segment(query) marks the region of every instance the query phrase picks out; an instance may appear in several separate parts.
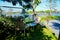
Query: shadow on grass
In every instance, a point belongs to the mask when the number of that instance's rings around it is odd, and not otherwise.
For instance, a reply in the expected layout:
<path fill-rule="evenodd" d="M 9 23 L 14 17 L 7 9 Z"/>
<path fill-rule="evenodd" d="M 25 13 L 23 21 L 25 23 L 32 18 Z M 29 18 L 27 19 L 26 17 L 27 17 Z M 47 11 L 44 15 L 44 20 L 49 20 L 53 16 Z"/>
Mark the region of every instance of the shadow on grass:
<path fill-rule="evenodd" d="M 51 22 L 54 24 L 52 26 L 56 27 L 60 29 L 60 24 L 55 22 Z"/>

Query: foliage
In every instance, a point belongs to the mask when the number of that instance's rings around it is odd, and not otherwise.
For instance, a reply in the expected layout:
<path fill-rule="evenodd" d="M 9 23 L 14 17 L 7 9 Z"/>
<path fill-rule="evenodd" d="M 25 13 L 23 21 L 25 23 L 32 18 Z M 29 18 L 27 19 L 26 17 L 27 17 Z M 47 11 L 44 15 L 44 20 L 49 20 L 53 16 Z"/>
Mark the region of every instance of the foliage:
<path fill-rule="evenodd" d="M 2 13 L 2 9 L 0 7 L 0 13 Z"/>
<path fill-rule="evenodd" d="M 44 12 L 49 13 L 50 13 L 50 10 L 47 10 Z"/>
<path fill-rule="evenodd" d="M 26 33 L 25 33 L 25 36 L 24 36 L 24 30 L 21 30 L 19 29 L 18 31 L 17 28 L 20 28 L 18 26 L 20 26 L 20 25 L 16 24 L 16 22 L 18 22 L 18 20 L 24 17 L 12 18 L 12 17 L 0 17 L 0 37 L 2 37 L 2 38 L 0 38 L 2 40 L 6 39 L 6 40 L 25 40 L 26 39 L 26 40 L 52 40 L 53 39 L 53 40 L 57 40 L 56 36 L 53 33 L 50 29 L 48 29 L 46 26 L 42 26 L 42 25 L 38 24 L 36 26 L 34 26 L 34 30 L 33 27 L 30 26 L 30 27 L 27 27 L 25 30 Z M 24 39 L 24 37 L 26 38 Z M 20 22 L 21 23 L 21 22 Z M 17 27 L 16 26 L 17 26 Z M 48 32 L 48 33 L 47 33 Z M 2 39 L 3 38 L 3 39 Z"/>
<path fill-rule="evenodd" d="M 26 9 L 32 8 L 31 2 L 32 4 L 33 2 L 34 1 L 36 2 L 33 4 L 38 5 L 41 1 L 42 0 L 1 0 L 3 1 L 12 2 L 13 5 L 16 5 L 18 3 L 24 8 L 28 8 Z M 25 4 L 24 5 L 24 3 L 25 3 Z"/>

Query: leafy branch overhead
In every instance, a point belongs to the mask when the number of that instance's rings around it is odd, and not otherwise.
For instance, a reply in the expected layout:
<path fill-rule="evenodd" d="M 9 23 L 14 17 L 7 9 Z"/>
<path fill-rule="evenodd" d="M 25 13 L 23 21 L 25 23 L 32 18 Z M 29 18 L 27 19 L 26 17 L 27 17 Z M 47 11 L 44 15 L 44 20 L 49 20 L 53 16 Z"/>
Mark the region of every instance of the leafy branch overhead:
<path fill-rule="evenodd" d="M 34 3 L 34 5 L 38 5 L 41 1 L 41 0 L 1 0 L 3 1 L 12 2 L 12 3 L 14 7 L 17 3 L 21 4 L 19 5 L 25 8 L 32 8 L 31 2 L 32 3 L 34 2 L 32 1 L 36 1 Z"/>
<path fill-rule="evenodd" d="M 41 3 L 41 0 L 36 0 L 35 3 L 35 5 L 39 5 L 37 4 Z"/>

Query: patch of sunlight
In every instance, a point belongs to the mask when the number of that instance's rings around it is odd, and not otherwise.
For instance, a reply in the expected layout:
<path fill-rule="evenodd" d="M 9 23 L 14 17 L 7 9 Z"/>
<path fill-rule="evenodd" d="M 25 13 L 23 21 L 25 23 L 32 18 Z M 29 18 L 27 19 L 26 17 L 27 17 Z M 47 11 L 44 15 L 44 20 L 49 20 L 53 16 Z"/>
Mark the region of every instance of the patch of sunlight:
<path fill-rule="evenodd" d="M 53 31 L 51 29 L 47 28 L 43 28 L 43 31 L 41 31 L 45 34 L 43 35 L 48 35 L 49 38 L 51 35 L 52 39 L 50 40 L 57 40 L 57 38 L 54 34 L 53 36 Z"/>
<path fill-rule="evenodd" d="M 45 35 L 49 35 L 50 36 L 51 35 L 50 31 L 47 30 L 47 28 L 43 28 L 43 31 Z"/>

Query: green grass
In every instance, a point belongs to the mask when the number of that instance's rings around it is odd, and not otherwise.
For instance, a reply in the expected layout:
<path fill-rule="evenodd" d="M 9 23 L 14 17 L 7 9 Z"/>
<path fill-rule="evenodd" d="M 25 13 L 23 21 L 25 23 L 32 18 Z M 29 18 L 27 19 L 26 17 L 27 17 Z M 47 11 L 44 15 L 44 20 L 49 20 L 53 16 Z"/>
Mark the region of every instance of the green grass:
<path fill-rule="evenodd" d="M 41 22 L 44 23 L 47 19 L 50 20 L 56 20 L 54 19 L 60 18 L 60 16 L 41 16 L 40 19 L 41 17 Z"/>
<path fill-rule="evenodd" d="M 54 19 L 59 18 L 60 18 L 60 16 L 53 16 Z"/>

